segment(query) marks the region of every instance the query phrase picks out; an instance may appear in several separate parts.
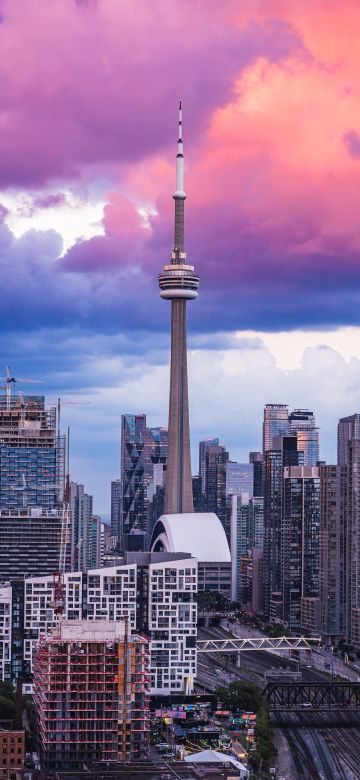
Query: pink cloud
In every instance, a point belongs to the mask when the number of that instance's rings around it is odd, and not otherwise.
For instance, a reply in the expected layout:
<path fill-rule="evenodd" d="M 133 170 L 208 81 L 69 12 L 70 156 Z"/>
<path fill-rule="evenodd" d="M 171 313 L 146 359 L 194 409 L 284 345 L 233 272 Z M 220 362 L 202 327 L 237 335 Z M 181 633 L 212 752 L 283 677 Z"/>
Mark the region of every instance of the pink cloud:
<path fill-rule="evenodd" d="M 1 116 L 0 127 L 0 181 L 2 185 L 43 184 L 53 177 L 76 178 L 83 174 L 85 165 L 134 162 L 167 147 L 172 136 L 176 101 L 181 97 L 187 106 L 189 130 L 194 141 L 217 106 L 226 104 L 233 95 L 234 81 L 246 65 L 261 55 L 275 62 L 295 49 L 301 49 L 301 41 L 284 21 L 255 22 L 249 17 L 244 27 L 235 26 L 225 13 L 205 13 L 204 3 L 187 0 L 176 4 L 155 0 L 150 4 L 145 0 L 121 2 L 117 0 L 99 0 L 95 3 L 77 3 L 72 0 L 32 0 L 25 4 L 19 0 L 3 0 L 0 39 Z"/>

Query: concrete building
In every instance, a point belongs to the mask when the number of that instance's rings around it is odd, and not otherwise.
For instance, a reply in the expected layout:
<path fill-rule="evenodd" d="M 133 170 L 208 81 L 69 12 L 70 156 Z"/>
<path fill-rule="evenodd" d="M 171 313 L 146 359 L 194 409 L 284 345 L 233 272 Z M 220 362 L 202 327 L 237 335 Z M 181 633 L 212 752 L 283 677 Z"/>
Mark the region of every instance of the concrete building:
<path fill-rule="evenodd" d="M 34 699 L 37 721 L 42 768 L 47 771 L 82 769 L 84 763 L 95 761 L 138 761 L 148 758 L 150 723 L 149 698 L 149 649 L 147 640 L 139 635 L 127 634 L 125 622 L 95 621 L 63 621 L 59 633 L 42 637 L 35 654 L 34 665 Z"/>
<path fill-rule="evenodd" d="M 182 131 L 182 114 L 180 102 L 179 115 L 179 129 L 176 164 L 176 189 L 174 194 L 175 208 L 175 224 L 174 247 L 170 260 L 159 277 L 160 294 L 163 299 L 171 301 L 171 353 L 168 448 L 167 476 L 165 498 L 165 513 L 186 513 L 193 512 L 192 478 L 191 468 L 188 393 L 186 333 L 186 301 L 198 298 L 199 279 L 193 266 L 188 263 L 184 246 L 184 207 L 186 195 L 184 189 L 184 165 Z"/>
<path fill-rule="evenodd" d="M 231 563 L 230 552 L 224 529 L 218 517 L 212 513 L 186 513 L 188 514 L 164 515 L 156 522 L 151 543 L 151 550 L 155 552 L 160 551 L 173 553 L 185 549 L 190 550 L 190 554 L 198 560 L 198 589 L 222 592 L 229 599 L 231 595 Z"/>

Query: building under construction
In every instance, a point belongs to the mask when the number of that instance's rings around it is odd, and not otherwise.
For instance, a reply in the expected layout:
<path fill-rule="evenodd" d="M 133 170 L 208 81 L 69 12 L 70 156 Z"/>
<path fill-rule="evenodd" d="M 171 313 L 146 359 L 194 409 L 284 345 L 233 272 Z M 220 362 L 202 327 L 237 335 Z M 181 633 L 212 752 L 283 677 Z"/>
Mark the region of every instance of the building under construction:
<path fill-rule="evenodd" d="M 14 395 L 7 399 L 0 395 L 0 508 L 12 509 L 41 507 L 45 510 L 51 510 L 59 506 L 62 500 L 64 491 L 65 439 L 57 429 L 57 416 L 56 407 L 45 408 L 45 396 Z"/>
<path fill-rule="evenodd" d="M 34 660 L 34 698 L 37 717 L 39 748 L 43 770 L 48 771 L 81 769 L 85 763 L 96 761 L 138 761 L 148 758 L 150 721 L 149 698 L 149 647 L 147 639 L 139 635 L 128 636 L 125 621 L 113 622 L 100 620 L 91 622 L 81 620 L 77 621 L 62 621 L 54 634 L 45 636 L 40 640 Z"/>

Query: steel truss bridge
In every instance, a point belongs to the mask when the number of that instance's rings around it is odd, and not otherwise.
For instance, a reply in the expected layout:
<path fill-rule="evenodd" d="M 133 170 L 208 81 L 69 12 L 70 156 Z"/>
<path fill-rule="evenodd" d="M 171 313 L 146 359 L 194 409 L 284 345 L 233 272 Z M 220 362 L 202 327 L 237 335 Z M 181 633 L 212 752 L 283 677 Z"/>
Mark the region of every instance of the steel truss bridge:
<path fill-rule="evenodd" d="M 282 637 L 274 638 L 262 637 L 250 638 L 216 639 L 197 640 L 196 645 L 197 652 L 207 653 L 220 652 L 237 653 L 243 651 L 257 651 L 255 650 L 268 651 L 274 653 L 282 651 L 299 650 L 312 650 L 312 644 L 320 644 L 320 638 L 294 637 Z"/>
<path fill-rule="evenodd" d="M 338 711 L 343 710 L 360 711 L 360 683 L 330 682 L 332 683 L 280 683 L 268 683 L 262 693 L 267 699 L 270 712 L 297 711 L 304 713 L 318 711 Z"/>

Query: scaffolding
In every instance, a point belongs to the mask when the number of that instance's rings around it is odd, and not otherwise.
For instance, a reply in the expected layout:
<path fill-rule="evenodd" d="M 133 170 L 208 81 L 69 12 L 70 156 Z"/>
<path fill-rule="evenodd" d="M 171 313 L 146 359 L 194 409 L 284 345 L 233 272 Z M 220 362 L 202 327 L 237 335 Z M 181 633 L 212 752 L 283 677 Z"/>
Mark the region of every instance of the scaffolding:
<path fill-rule="evenodd" d="M 107 621 L 72 621 L 68 624 L 65 620 L 61 625 L 61 636 L 45 636 L 41 638 L 34 659 L 34 699 L 37 716 L 39 744 L 43 767 L 46 771 L 62 769 L 74 770 L 82 767 L 84 762 L 99 761 L 138 761 L 148 758 L 150 723 L 149 694 L 149 647 L 147 639 L 139 635 L 124 636 L 123 623 L 114 624 Z"/>

